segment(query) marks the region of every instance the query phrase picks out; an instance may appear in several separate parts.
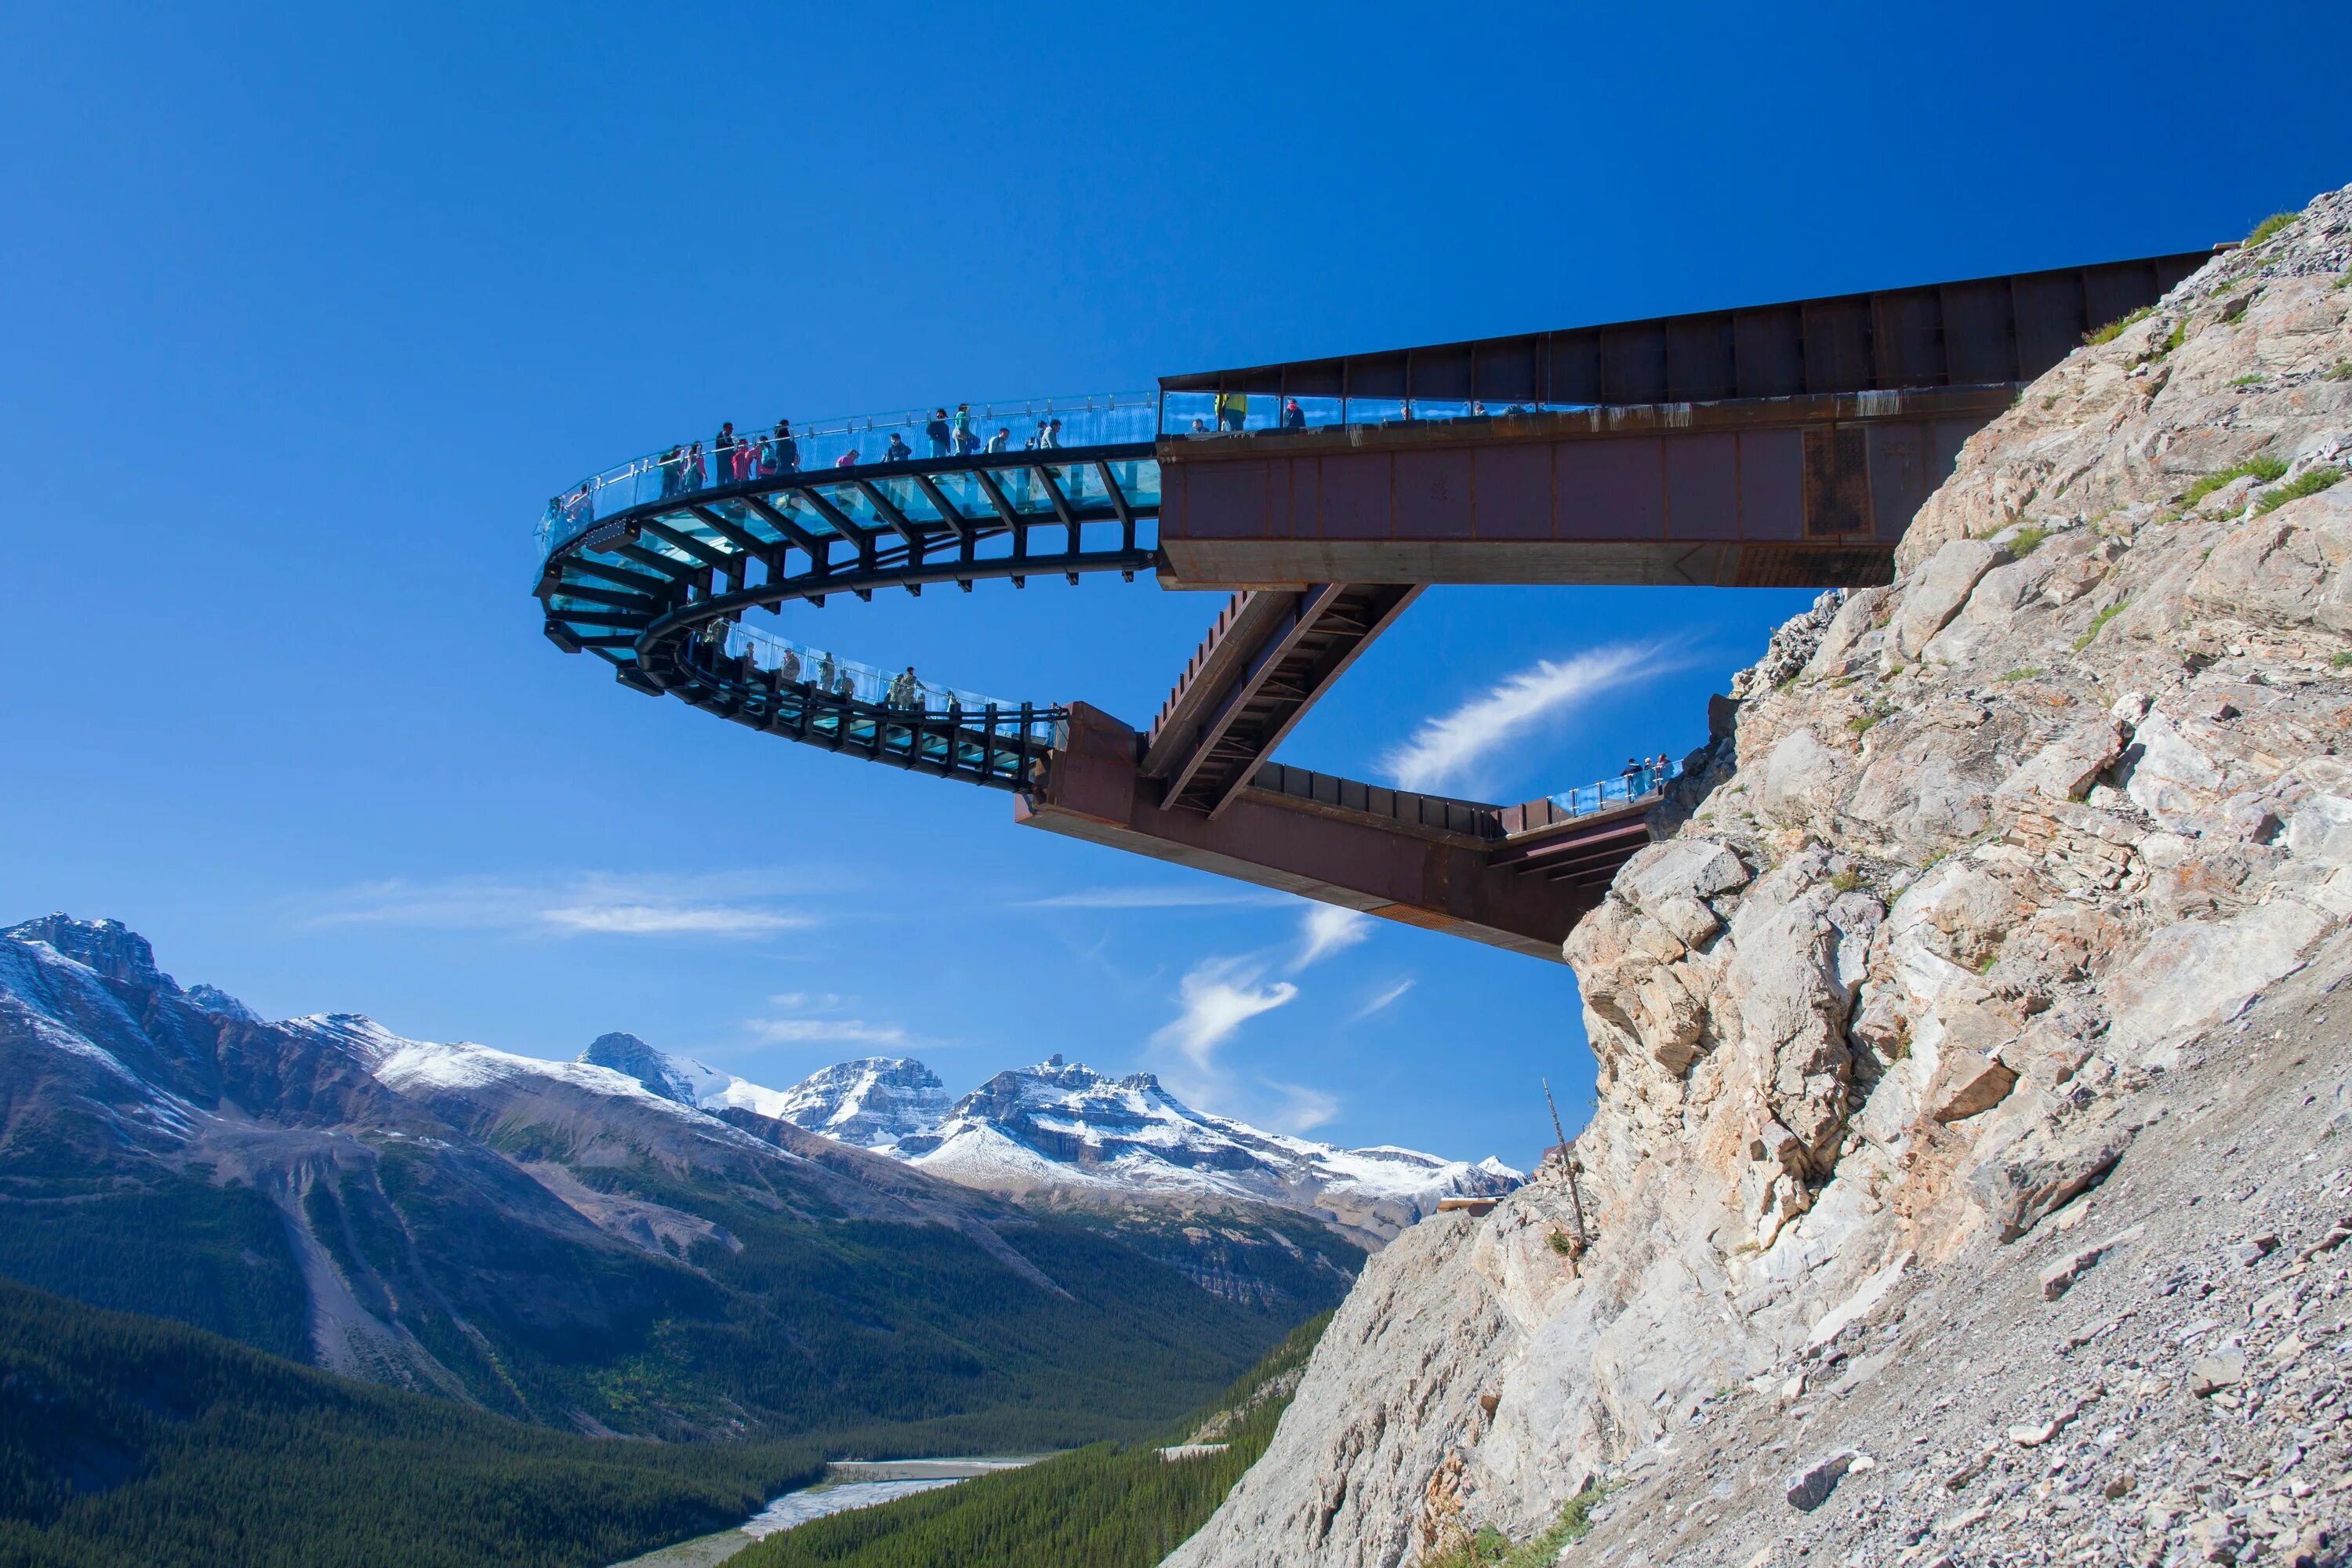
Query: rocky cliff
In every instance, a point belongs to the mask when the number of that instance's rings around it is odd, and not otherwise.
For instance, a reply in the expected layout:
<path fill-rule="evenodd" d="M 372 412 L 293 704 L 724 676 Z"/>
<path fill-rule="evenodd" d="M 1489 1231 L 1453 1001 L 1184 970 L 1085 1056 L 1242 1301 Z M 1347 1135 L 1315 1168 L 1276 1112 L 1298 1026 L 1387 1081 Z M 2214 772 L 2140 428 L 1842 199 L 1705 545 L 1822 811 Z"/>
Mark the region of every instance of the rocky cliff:
<path fill-rule="evenodd" d="M 2251 1347 L 2341 1345 L 2343 1236 L 2346 1030 L 2325 1026 L 2325 992 L 2352 959 L 2352 765 L 2342 757 L 2352 716 L 2352 484 L 2335 485 L 2352 452 L 2352 190 L 2187 279 L 2153 310 L 2087 342 L 1974 439 L 1909 532 L 1893 585 L 1825 600 L 1778 634 L 1640 854 L 1568 942 L 1601 1074 L 1598 1110 L 1573 1149 L 1489 1215 L 1430 1221 L 1374 1258 L 1327 1336 L 1269 1452 L 1172 1564 L 1404 1564 L 1460 1553 L 1481 1527 L 1525 1540 L 1594 1484 L 1622 1488 L 1562 1561 L 1769 1563 L 1832 1549 L 1851 1562 L 1928 1562 L 1944 1546 L 2103 1561 L 2310 1547 L 2343 1466 L 2343 1362 L 2334 1350 L 2243 1366 Z M 2201 1333 L 2249 1386 L 2190 1388 Z M 2086 1246 L 2105 1279 L 2076 1294 L 2058 1283 Z M 2203 1301 L 2214 1322 L 2172 1325 Z"/>

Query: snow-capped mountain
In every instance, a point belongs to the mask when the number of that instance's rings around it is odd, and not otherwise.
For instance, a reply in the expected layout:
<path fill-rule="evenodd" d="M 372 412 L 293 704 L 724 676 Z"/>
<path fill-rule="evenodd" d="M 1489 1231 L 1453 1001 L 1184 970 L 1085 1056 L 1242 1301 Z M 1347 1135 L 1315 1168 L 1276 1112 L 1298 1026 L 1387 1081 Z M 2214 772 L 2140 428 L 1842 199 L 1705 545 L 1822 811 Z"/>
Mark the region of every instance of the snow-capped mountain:
<path fill-rule="evenodd" d="M 635 1049 L 625 1070 L 642 1083 L 679 1085 L 681 1103 L 740 1104 L 979 1190 L 1019 1196 L 1045 1192 L 1073 1196 L 1240 1200 L 1275 1205 L 1384 1239 L 1430 1213 L 1445 1197 L 1496 1195 L 1520 1184 L 1522 1174 L 1492 1158 L 1475 1164 L 1390 1146 L 1353 1149 L 1266 1131 L 1186 1107 L 1148 1073 L 1111 1079 L 1055 1055 L 1034 1067 L 1002 1072 L 951 1104 L 937 1074 L 910 1058 L 866 1058 L 822 1069 L 785 1091 L 768 1090 L 620 1036 Z M 581 1059 L 622 1065 L 607 1037 Z"/>
<path fill-rule="evenodd" d="M 1433 1211 L 1443 1197 L 1498 1195 L 1521 1184 L 1523 1174 L 1491 1158 L 1475 1164 L 1390 1146 L 1353 1149 L 1264 1131 L 1185 1106 L 1147 1072 L 1112 1079 L 1055 1055 L 1037 1066 L 1001 1072 L 955 1103 L 950 1114 L 927 1132 L 898 1137 L 894 1151 L 923 1170 L 983 1190 L 1019 1194 L 1043 1187 L 1234 1198 L 1276 1204 L 1386 1237 Z"/>
<path fill-rule="evenodd" d="M 1088 1213 L 1044 1213 L 869 1150 L 952 1110 L 937 1079 L 911 1062 L 849 1063 L 789 1092 L 765 1089 L 622 1034 L 600 1037 L 579 1061 L 554 1061 L 469 1043 L 413 1040 L 352 1013 L 268 1021 L 223 991 L 175 984 L 142 938 L 117 923 L 50 916 L 0 930 L 0 1274 L 101 1306 L 178 1318 L 289 1357 L 568 1427 L 677 1437 L 914 1419 L 1014 1398 L 1027 1413 L 1052 1405 L 1091 1416 L 1133 1382 L 1119 1344 L 1150 1334 L 1184 1389 L 1226 1380 L 1270 1332 L 1337 1301 L 1363 1250 L 1334 1229 L 1267 1205 L 1212 1218 L 1129 1205 Z M 959 1302 L 987 1302 L 984 1331 L 958 1321 Z M 786 1105 L 838 1140 L 783 1119 Z M 1041 1371 L 1034 1346 L 1067 1348 Z"/>
<path fill-rule="evenodd" d="M 924 1138 L 950 1114 L 954 1103 L 939 1077 L 921 1063 L 905 1058 L 862 1058 L 819 1070 L 776 1097 L 774 1115 L 813 1131 L 879 1152 L 903 1154 L 906 1141 Z"/>
<path fill-rule="evenodd" d="M 1474 1164 L 1392 1146 L 1354 1149 L 1266 1131 L 1184 1105 L 1147 1072 L 1112 1079 L 1056 1055 L 1035 1066 L 1002 1072 L 953 1102 L 935 1072 L 911 1058 L 864 1058 L 825 1068 L 784 1090 L 767 1089 L 625 1035 L 606 1035 L 592 1044 L 579 1063 L 611 1068 L 667 1100 L 709 1110 L 734 1105 L 909 1163 L 927 1173 L 979 1190 L 1004 1194 L 1249 1201 L 1302 1212 L 1365 1237 L 1389 1239 L 1449 1197 L 1498 1195 L 1521 1184 L 1522 1173 L 1491 1158 Z"/>

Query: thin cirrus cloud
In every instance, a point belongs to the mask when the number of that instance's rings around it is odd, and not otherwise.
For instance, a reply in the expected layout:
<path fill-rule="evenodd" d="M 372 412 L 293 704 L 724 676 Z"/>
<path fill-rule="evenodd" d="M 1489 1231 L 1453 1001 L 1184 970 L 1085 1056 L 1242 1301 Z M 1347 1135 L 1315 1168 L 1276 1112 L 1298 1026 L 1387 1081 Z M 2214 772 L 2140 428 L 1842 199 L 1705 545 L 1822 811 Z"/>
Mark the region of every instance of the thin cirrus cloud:
<path fill-rule="evenodd" d="M 1415 978 L 1409 976 L 1386 987 L 1370 998 L 1350 1016 L 1350 1021 L 1360 1021 L 1382 1012 L 1402 998 L 1415 984 Z"/>
<path fill-rule="evenodd" d="M 1316 904 L 1308 909 L 1302 918 L 1299 952 L 1288 967 L 1294 974 L 1329 956 L 1364 941 L 1371 932 L 1371 917 L 1357 910 L 1335 905 Z"/>
<path fill-rule="evenodd" d="M 308 911 L 304 923 L 315 928 L 369 925 L 450 930 L 485 930 L 561 937 L 582 935 L 751 937 L 814 926 L 814 916 L 777 903 L 776 878 L 748 871 L 691 877 L 583 872 L 533 879 L 467 876 L 424 881 L 394 879 L 355 885 L 328 895 Z"/>
<path fill-rule="evenodd" d="M 848 1019 L 774 1018 L 746 1020 L 747 1026 L 756 1040 L 764 1044 L 842 1043 L 899 1046 L 909 1044 L 912 1038 L 903 1027 L 872 1024 L 861 1020 Z"/>
<path fill-rule="evenodd" d="M 1047 897 L 1017 901 L 1013 907 L 1037 909 L 1148 910 L 1275 905 L 1290 902 L 1288 895 L 1275 892 L 1223 889 L 1140 885 L 1083 889 Z"/>
<path fill-rule="evenodd" d="M 1622 644 L 1593 649 L 1563 660 L 1544 660 L 1514 673 L 1451 712 L 1425 720 L 1412 739 L 1383 755 L 1379 765 L 1403 789 L 1421 791 L 1460 786 L 1491 763 L 1496 753 L 1540 724 L 1558 720 L 1604 689 L 1645 680 L 1682 666 L 1685 661 L 1656 644 Z"/>
<path fill-rule="evenodd" d="M 1301 1135 L 1336 1118 L 1341 1109 L 1338 1098 L 1311 1087 L 1266 1079 L 1264 1086 L 1279 1098 L 1270 1110 L 1261 1113 L 1276 1131 Z"/>
<path fill-rule="evenodd" d="M 1298 995 L 1298 987 L 1286 981 L 1262 985 L 1263 970 L 1243 960 L 1223 958 L 1206 960 L 1183 975 L 1179 985 L 1180 1014 L 1152 1035 L 1153 1045 L 1173 1048 L 1199 1073 L 1212 1072 L 1215 1049 L 1249 1020 L 1288 1004 Z"/>

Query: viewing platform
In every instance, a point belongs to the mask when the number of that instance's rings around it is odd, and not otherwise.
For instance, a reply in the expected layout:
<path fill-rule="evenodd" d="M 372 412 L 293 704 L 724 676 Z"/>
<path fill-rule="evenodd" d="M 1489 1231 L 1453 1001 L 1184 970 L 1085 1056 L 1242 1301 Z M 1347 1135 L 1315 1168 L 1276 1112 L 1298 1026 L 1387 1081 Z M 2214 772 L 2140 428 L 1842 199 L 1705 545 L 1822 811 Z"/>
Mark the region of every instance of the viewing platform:
<path fill-rule="evenodd" d="M 1548 958 L 1640 845 L 1666 777 L 1507 807 L 1412 795 L 1274 763 L 1275 750 L 1362 652 L 1435 583 L 1842 588 L 1889 581 L 1895 544 L 1968 439 L 2093 329 L 2148 305 L 2209 258 L 2196 253 L 1373 353 L 1165 376 L 1155 390 L 933 408 L 712 433 L 593 474 L 551 500 L 538 524 L 542 629 L 552 643 L 610 663 L 619 682 L 806 745 L 1015 793 L 1016 820 Z M 1231 595 L 1148 731 L 1080 703 L 987 699 L 747 627 L 746 614 L 875 593 L 1108 573 Z"/>

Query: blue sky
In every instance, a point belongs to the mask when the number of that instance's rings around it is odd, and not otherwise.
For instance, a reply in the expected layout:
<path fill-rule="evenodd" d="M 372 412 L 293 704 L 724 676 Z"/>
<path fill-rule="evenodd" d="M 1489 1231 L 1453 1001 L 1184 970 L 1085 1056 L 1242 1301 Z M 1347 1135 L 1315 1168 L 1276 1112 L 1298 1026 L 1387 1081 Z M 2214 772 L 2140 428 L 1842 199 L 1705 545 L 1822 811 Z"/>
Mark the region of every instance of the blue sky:
<path fill-rule="evenodd" d="M 1548 1139 L 1536 1079 L 1548 1073 L 1579 1119 L 1592 1079 L 1568 971 L 1423 931 L 1309 923 L 1304 906 L 1014 826 L 1006 797 L 839 760 L 631 695 L 538 636 L 528 528 L 545 496 L 590 469 L 718 423 L 1148 384 L 1156 374 L 2192 248 L 2352 177 L 2339 106 L 2292 69 L 2292 39 L 2332 15 L 2315 6 L 1197 8 L 782 7 L 141 7 L 86 3 L 0 16 L 0 919 L 63 909 L 131 921 L 184 981 L 213 981 L 269 1013 L 364 1010 L 402 1032 L 565 1057 L 615 1026 L 772 1083 L 870 1049 L 919 1054 L 957 1088 L 1055 1050 L 1112 1070 L 1150 1066 L 1208 1106 L 1331 1138 L 1527 1161 Z M 1702 739 L 1705 702 L 1803 595 L 1433 589 L 1295 734 L 1285 760 L 1391 777 L 1423 729 L 1518 680 L 1546 687 L 1535 719 L 1485 727 L 1435 787 L 1512 801 Z M 1093 580 L 798 611 L 780 630 L 987 691 L 1087 700 L 1139 724 L 1155 710 L 1218 601 Z M 1586 691 L 1575 663 L 1632 651 L 1618 682 Z"/>

